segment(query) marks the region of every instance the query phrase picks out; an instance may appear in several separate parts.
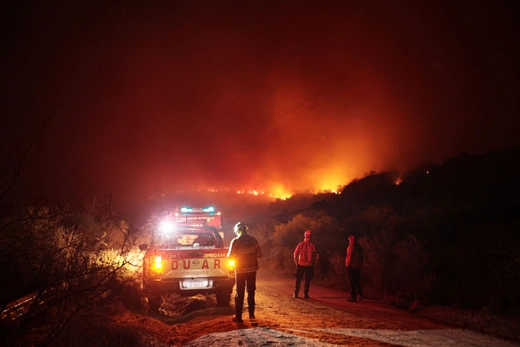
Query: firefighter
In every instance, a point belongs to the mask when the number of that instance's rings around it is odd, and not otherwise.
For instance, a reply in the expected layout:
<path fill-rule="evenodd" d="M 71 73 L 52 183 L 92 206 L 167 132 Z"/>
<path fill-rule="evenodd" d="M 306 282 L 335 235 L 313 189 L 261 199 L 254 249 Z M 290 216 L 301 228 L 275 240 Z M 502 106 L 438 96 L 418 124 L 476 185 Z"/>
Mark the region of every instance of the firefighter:
<path fill-rule="evenodd" d="M 248 295 L 248 304 L 249 318 L 254 320 L 255 303 L 256 275 L 259 268 L 257 259 L 262 257 L 261 249 L 256 239 L 248 234 L 248 226 L 239 222 L 234 226 L 234 232 L 238 236 L 231 241 L 227 257 L 235 259 L 235 278 L 236 284 L 235 307 L 235 316 L 232 321 L 239 322 L 243 322 L 242 315 L 246 286 Z"/>
<path fill-rule="evenodd" d="M 349 246 L 347 248 L 345 265 L 347 269 L 349 282 L 351 289 L 351 298 L 347 300 L 353 302 L 360 301 L 364 298 L 364 293 L 362 289 L 360 284 L 361 276 L 361 268 L 363 264 L 363 250 L 357 242 L 356 236 L 351 234 L 348 238 L 349 242 Z"/>
<path fill-rule="evenodd" d="M 300 283 L 305 275 L 304 292 L 304 298 L 309 299 L 309 294 L 310 282 L 314 275 L 314 266 L 319 259 L 319 254 L 317 253 L 315 245 L 310 241 L 312 235 L 310 230 L 306 230 L 304 233 L 304 240 L 298 244 L 294 252 L 294 262 L 296 266 L 296 271 L 295 275 L 296 279 L 293 298 L 298 298 L 300 287 Z"/>

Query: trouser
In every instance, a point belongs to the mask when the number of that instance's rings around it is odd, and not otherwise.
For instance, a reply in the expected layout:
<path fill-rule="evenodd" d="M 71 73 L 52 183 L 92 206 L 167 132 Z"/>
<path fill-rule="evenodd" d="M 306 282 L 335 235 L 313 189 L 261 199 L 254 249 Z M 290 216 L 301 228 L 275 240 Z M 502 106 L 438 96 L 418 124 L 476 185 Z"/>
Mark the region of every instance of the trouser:
<path fill-rule="evenodd" d="M 295 288 L 294 290 L 297 295 L 300 289 L 300 284 L 303 278 L 304 277 L 305 277 L 304 288 L 304 295 L 308 295 L 311 281 L 312 277 L 313 279 L 314 271 L 314 267 L 312 266 L 305 266 L 297 265 L 295 276 L 296 277 Z"/>
<path fill-rule="evenodd" d="M 235 307 L 235 315 L 240 318 L 242 314 L 246 287 L 247 287 L 248 299 L 247 298 L 248 306 L 248 310 L 250 315 L 254 315 L 255 305 L 256 276 L 256 272 L 236 273 L 236 284 Z"/>
<path fill-rule="evenodd" d="M 356 300 L 358 295 L 363 296 L 364 296 L 364 294 L 360 284 L 361 273 L 361 269 L 356 269 L 348 268 L 348 273 L 349 281 L 351 289 L 351 293 L 352 299 Z"/>

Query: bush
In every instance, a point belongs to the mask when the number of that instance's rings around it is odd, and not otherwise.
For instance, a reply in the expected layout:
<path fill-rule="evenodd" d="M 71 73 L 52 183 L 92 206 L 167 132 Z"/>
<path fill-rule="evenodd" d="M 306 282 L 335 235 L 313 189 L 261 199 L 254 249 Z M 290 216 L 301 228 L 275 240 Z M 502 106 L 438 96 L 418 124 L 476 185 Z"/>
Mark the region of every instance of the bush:
<path fill-rule="evenodd" d="M 263 262 L 270 269 L 278 273 L 294 274 L 295 264 L 294 266 L 293 254 L 296 247 L 303 239 L 303 234 L 305 230 L 310 229 L 314 235 L 312 240 L 315 244 L 320 255 L 320 261 L 316 269 L 315 276 L 318 277 L 328 276 L 330 263 L 328 257 L 336 248 L 331 249 L 330 245 L 337 245 L 336 240 L 340 234 L 338 225 L 335 219 L 320 211 L 307 211 L 309 212 L 297 215 L 287 223 L 283 223 L 273 224 L 269 227 L 262 226 L 258 228 L 258 234 L 263 236 L 259 240 L 264 256 Z M 256 230 L 252 232 L 253 236 L 257 231 Z M 338 246 L 337 251 L 343 247 Z"/>
<path fill-rule="evenodd" d="M 424 246 L 414 235 L 407 235 L 404 239 L 400 240 L 392 249 L 392 253 L 394 257 L 394 261 L 389 273 L 390 291 L 394 293 L 397 297 L 408 298 L 414 301 L 425 301 L 428 297 L 433 282 L 435 278 L 435 272 L 430 261 L 430 255 L 424 250 Z"/>
<path fill-rule="evenodd" d="M 3 220 L 0 226 L 2 242 L 0 252 L 1 263 L 10 265 L 2 268 L 0 275 L 7 279 L 2 288 L 2 298 L 5 303 L 30 293 L 36 297 L 28 311 L 14 328 L 13 335 L 20 339 L 28 332 L 25 327 L 41 326 L 38 344 L 45 345 L 56 339 L 63 330 L 85 311 L 93 307 L 99 302 L 109 296 L 117 284 L 126 281 L 132 281 L 139 266 L 139 252 L 132 252 L 134 247 L 128 226 L 125 222 L 109 215 L 98 215 L 76 214 L 65 208 L 49 208 L 42 204 L 19 208 L 16 215 L 12 214 Z"/>

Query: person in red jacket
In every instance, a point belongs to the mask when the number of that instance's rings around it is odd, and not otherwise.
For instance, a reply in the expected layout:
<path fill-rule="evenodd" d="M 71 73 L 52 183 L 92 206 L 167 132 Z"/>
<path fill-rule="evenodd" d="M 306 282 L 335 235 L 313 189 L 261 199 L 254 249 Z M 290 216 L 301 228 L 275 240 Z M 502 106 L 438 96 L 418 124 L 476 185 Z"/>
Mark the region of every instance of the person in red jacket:
<path fill-rule="evenodd" d="M 306 230 L 304 233 L 304 240 L 298 244 L 294 252 L 294 261 L 296 265 L 296 271 L 295 275 L 296 279 L 293 298 L 298 298 L 301 281 L 305 275 L 304 292 L 304 298 L 310 298 L 309 295 L 310 282 L 314 274 L 314 266 L 319 259 L 319 254 L 317 253 L 315 245 L 311 241 L 311 230 Z"/>
<path fill-rule="evenodd" d="M 349 235 L 349 245 L 346 252 L 346 261 L 345 265 L 347 269 L 351 290 L 351 298 L 347 301 L 357 302 L 355 301 L 360 301 L 364 298 L 364 293 L 362 289 L 360 284 L 361 274 L 361 269 L 363 262 L 363 249 L 358 245 L 357 240 L 355 235 Z"/>

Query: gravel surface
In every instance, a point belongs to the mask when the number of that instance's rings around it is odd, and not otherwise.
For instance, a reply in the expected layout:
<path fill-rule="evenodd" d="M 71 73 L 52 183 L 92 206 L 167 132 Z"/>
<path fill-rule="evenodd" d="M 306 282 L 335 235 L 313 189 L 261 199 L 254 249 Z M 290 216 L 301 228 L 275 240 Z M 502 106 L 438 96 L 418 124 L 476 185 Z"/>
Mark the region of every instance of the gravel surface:
<path fill-rule="evenodd" d="M 212 296 L 199 295 L 191 297 L 172 295 L 165 296 L 159 313 L 142 314 L 130 311 L 123 311 L 112 317 L 112 323 L 141 331 L 141 345 L 152 346 L 323 346 L 337 345 L 360 346 L 483 346 L 487 347 L 520 346 L 519 321 L 497 317 L 478 318 L 478 314 L 467 311 L 442 308 L 429 308 L 414 314 L 374 300 L 366 300 L 356 303 L 347 302 L 347 293 L 313 285 L 311 287 L 311 299 L 295 299 L 291 297 L 293 280 L 277 277 L 260 271 L 258 280 L 256 299 L 257 303 L 256 314 L 258 325 L 253 325 L 244 315 L 244 323 L 235 323 L 231 321 L 234 312 L 233 304 L 229 307 L 218 307 Z"/>

